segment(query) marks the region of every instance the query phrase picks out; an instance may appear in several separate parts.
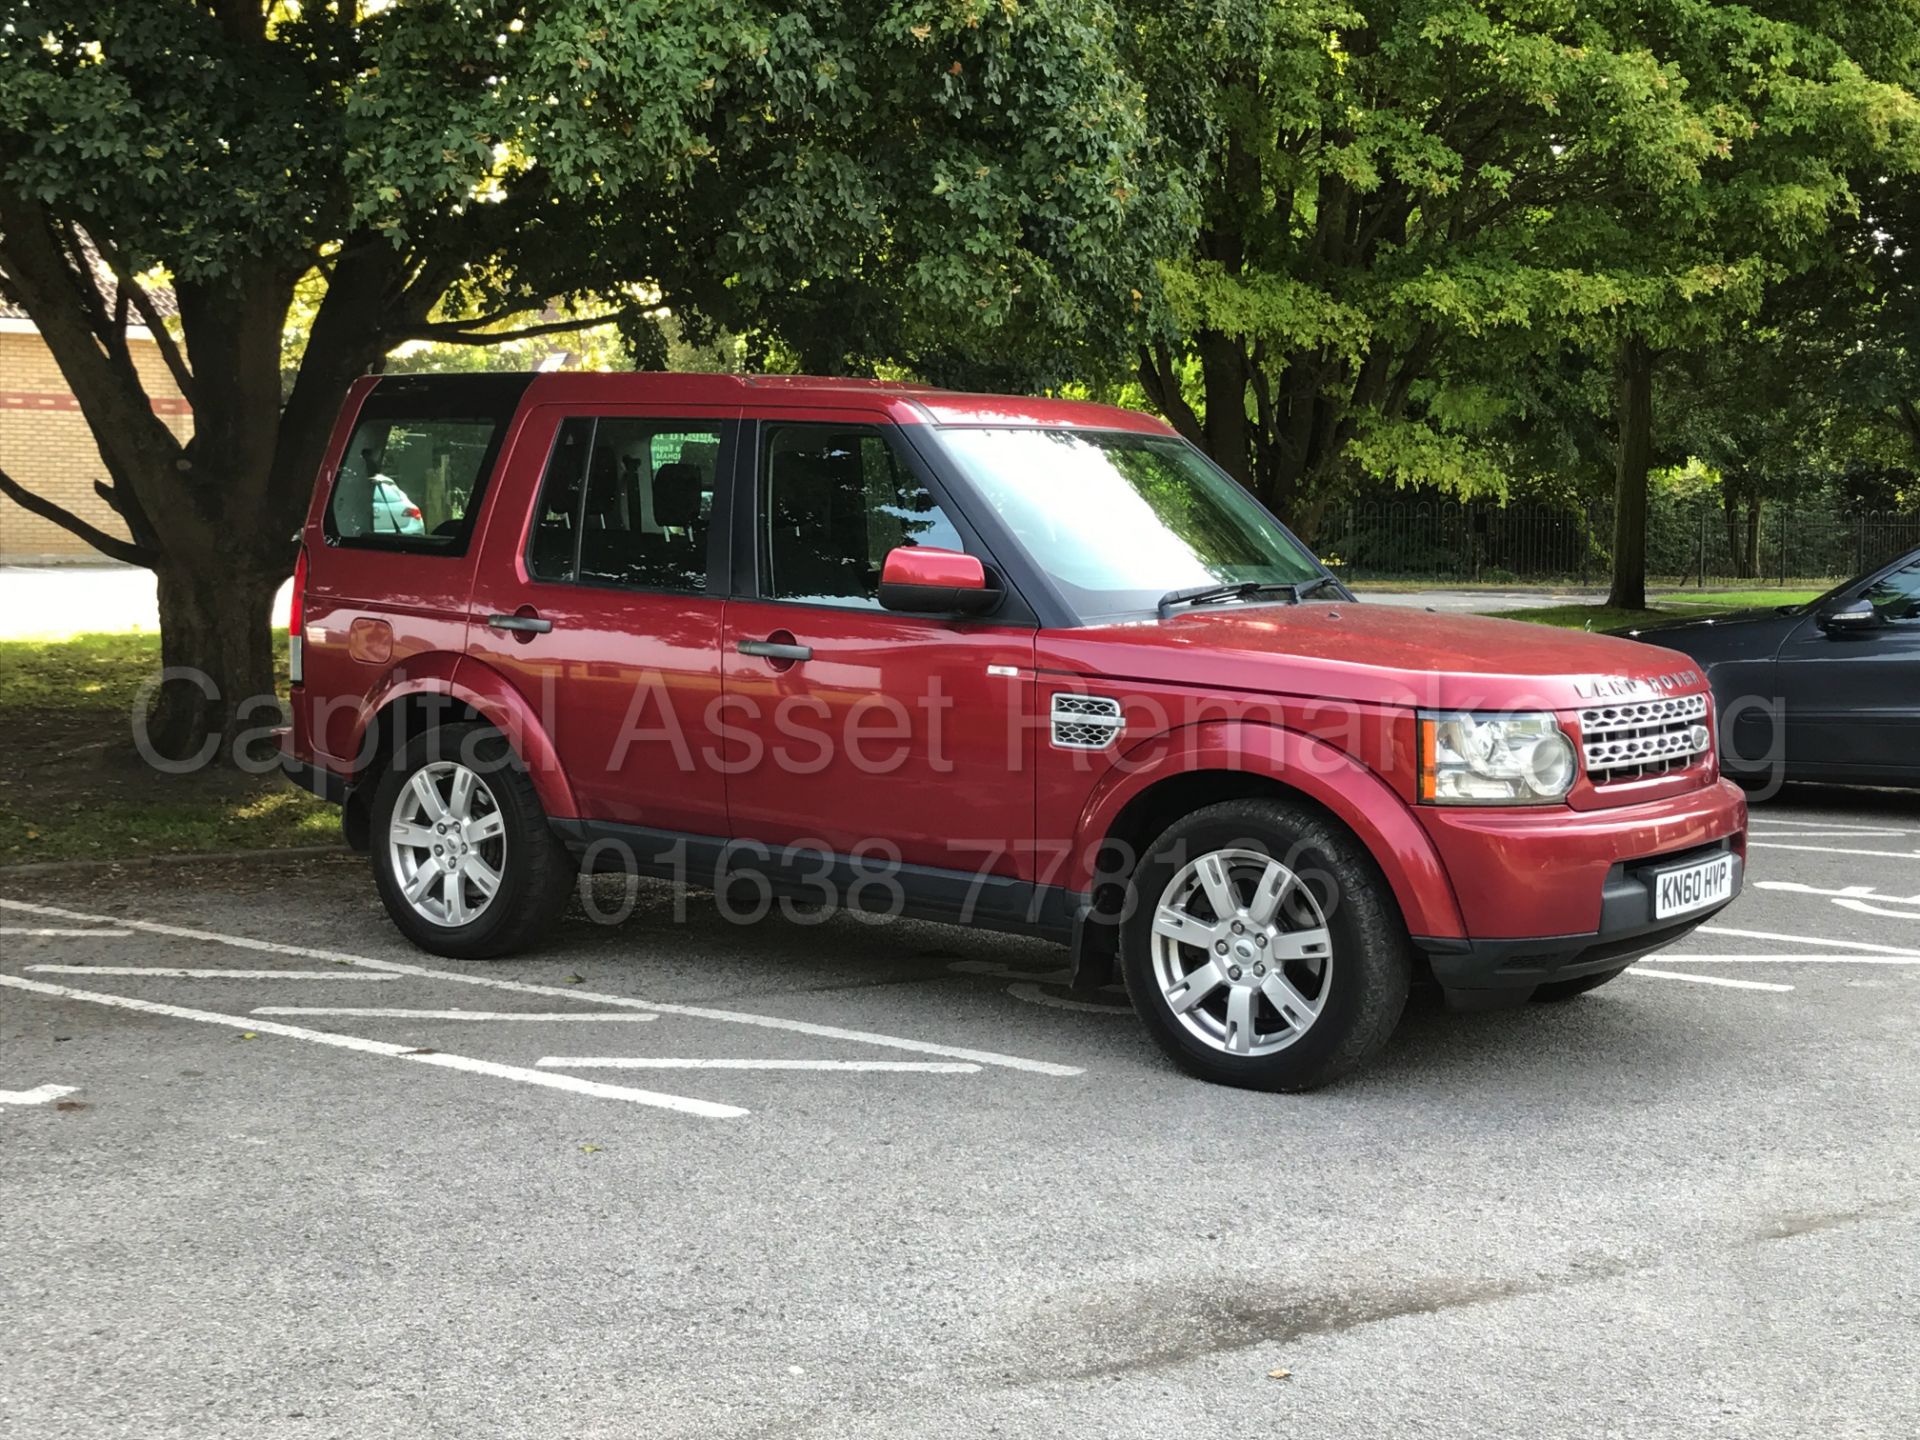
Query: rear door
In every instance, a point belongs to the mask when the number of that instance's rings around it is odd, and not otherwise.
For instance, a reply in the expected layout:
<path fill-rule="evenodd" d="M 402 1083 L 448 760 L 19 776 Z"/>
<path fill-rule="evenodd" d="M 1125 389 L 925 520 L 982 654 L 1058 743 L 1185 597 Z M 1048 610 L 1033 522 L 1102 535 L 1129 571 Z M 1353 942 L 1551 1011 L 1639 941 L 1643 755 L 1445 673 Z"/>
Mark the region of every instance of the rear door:
<path fill-rule="evenodd" d="M 719 647 L 724 603 L 714 577 L 725 572 L 727 487 L 738 428 L 738 410 L 722 407 L 637 405 L 547 406 L 533 410 L 495 520 L 489 526 L 472 600 L 468 655 L 506 675 L 547 730 L 585 818 L 674 833 L 725 834 L 726 802 L 713 723 L 721 686 Z"/>
<path fill-rule="evenodd" d="M 1815 615 L 1802 620 L 1781 649 L 1777 671 L 1787 716 L 1787 761 L 1791 776 L 1845 780 L 1909 779 L 1920 775 L 1920 560 L 1885 574 L 1844 599 L 1849 603 L 1866 599 L 1875 609 L 1874 624 L 1860 629 L 1823 629 Z"/>
<path fill-rule="evenodd" d="M 360 705 L 410 666 L 454 665 L 465 646 L 469 596 L 475 572 L 476 532 L 510 422 L 528 382 L 523 374 L 387 378 L 372 383 L 304 534 L 309 566 L 301 654 L 305 696 L 325 698 L 295 719 L 322 763 L 340 771 L 352 771 L 364 716 Z"/>

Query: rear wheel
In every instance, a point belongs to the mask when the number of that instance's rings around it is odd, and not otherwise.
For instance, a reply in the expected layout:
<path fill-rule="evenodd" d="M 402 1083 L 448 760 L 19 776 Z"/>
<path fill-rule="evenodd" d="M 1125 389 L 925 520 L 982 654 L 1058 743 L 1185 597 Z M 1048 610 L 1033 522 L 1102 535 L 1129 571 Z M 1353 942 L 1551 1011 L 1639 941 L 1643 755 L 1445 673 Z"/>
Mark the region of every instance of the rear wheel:
<path fill-rule="evenodd" d="M 1321 1087 L 1358 1066 L 1384 1046 L 1404 1009 L 1413 968 L 1410 942 L 1378 869 L 1357 841 L 1333 821 L 1303 806 L 1271 801 L 1235 801 L 1205 807 L 1167 830 L 1140 863 L 1133 880 L 1133 909 L 1122 931 L 1122 955 L 1129 991 L 1151 1034 L 1181 1067 L 1207 1080 L 1254 1089 L 1298 1091 Z"/>
<path fill-rule="evenodd" d="M 436 954 L 462 958 L 489 958 L 514 952 L 553 923 L 563 909 L 576 870 L 570 855 L 553 835 L 528 775 L 504 738 L 490 727 L 465 723 L 431 730 L 415 738 L 377 785 L 371 805 L 371 857 L 378 890 L 395 925 L 416 944 Z"/>

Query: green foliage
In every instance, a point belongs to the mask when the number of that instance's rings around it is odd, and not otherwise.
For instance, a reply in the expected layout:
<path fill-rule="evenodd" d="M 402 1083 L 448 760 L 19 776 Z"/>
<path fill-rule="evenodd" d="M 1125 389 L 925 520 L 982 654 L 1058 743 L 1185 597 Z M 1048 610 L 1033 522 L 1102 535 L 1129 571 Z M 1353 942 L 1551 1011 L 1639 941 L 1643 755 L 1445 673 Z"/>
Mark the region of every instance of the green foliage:
<path fill-rule="evenodd" d="M 174 635 L 259 626 L 264 597 L 293 564 L 293 532 L 346 386 L 406 342 L 489 345 L 614 320 L 621 357 L 650 366 L 687 354 L 710 366 L 737 357 L 831 370 L 891 363 L 1020 383 L 1065 376 L 1082 334 L 1130 325 L 1140 282 L 1172 244 L 1182 206 L 1177 184 L 1143 184 L 1151 170 L 1144 98 L 1117 60 L 1115 16 L 1102 0 L 460 0 L 230 0 L 17 0 L 0 29 L 0 291 L 25 304 L 56 354 L 98 440 L 131 545 L 66 519 L 94 544 L 162 573 L 163 625 Z M 176 367 L 194 405 L 195 436 L 184 445 L 156 421 L 126 347 L 128 311 L 100 299 L 91 250 L 120 276 L 164 271 L 181 300 Z M 261 649 L 228 638 L 169 658 L 205 670 L 234 701 L 258 687 Z M 190 685 L 173 685 L 165 748 L 186 751 L 237 717 Z M 278 341 L 291 315 L 301 333 L 284 354 Z"/>
<path fill-rule="evenodd" d="M 1547 459 L 1527 428 L 1586 386 L 1569 374 L 1545 384 L 1525 372 L 1589 355 L 1607 367 L 1621 335 L 1637 334 L 1666 349 L 1713 345 L 1753 321 L 1774 285 L 1821 260 L 1837 223 L 1860 203 L 1855 176 L 1869 162 L 1904 175 L 1920 167 L 1920 106 L 1910 91 L 1919 18 L 1910 4 L 1799 4 L 1762 13 L 1743 5 L 1684 0 L 1658 7 L 1470 0 L 1385 0 L 1362 4 L 1133 0 L 1130 59 L 1143 72 L 1160 153 L 1194 177 L 1194 244 L 1163 263 L 1141 377 L 1169 417 L 1299 524 L 1355 472 L 1470 491 L 1499 491 Z M 1500 391 L 1507 403 L 1454 403 Z"/>
<path fill-rule="evenodd" d="M 1155 406 L 1309 536 L 1332 498 L 1361 480 L 1485 495 L 1590 497 L 1612 482 L 1621 347 L 1653 354 L 1655 464 L 1700 457 L 1757 534 L 1759 507 L 1849 460 L 1886 468 L 1895 442 L 1920 449 L 1920 17 L 1913 0 L 1627 3 L 1617 0 L 506 0 L 208 4 L 179 0 L 17 0 L 0 35 L 0 284 L 84 322 L 63 353 L 78 372 L 112 351 L 114 324 L 79 284 L 81 231 L 125 274 L 159 268 L 178 286 L 202 443 L 174 450 L 127 373 L 76 384 L 149 563 L 214 555 L 257 584 L 278 577 L 330 415 L 350 377 L 398 349 L 397 368 L 575 363 L 858 370 L 993 387 L 1066 386 Z M 291 329 L 279 411 L 256 382 L 280 329 Z M 44 238 L 74 274 L 37 285 L 22 236 Z"/>
<path fill-rule="evenodd" d="M 863 296 L 845 351 L 874 353 L 1021 324 L 1029 336 L 1080 323 L 1128 292 L 1113 277 L 1147 269 L 1173 208 L 1136 184 L 1145 137 L 1142 97 L 1112 62 L 1110 11 L 1064 0 L 775 4 L 740 1 L 505 3 L 271 6 L 231 23 L 198 4 L 28 0 L 0 41 L 0 182 L 107 232 L 129 259 L 186 280 L 223 275 L 258 254 L 313 262 L 350 236 L 371 237 L 444 263 L 457 317 L 646 285 L 677 308 L 743 324 L 818 314 L 795 295 Z"/>

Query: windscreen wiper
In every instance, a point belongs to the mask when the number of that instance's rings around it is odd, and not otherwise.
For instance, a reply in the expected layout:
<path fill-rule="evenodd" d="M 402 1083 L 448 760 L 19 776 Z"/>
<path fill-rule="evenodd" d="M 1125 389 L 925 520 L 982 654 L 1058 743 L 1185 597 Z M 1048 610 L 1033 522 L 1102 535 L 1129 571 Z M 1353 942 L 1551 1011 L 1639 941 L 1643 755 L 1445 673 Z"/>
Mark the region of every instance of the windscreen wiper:
<path fill-rule="evenodd" d="M 1159 599 L 1157 608 L 1161 618 L 1166 618 L 1174 607 L 1182 604 L 1199 605 L 1228 600 L 1248 600 L 1267 593 L 1284 593 L 1297 601 L 1297 587 L 1291 583 L 1279 582 L 1236 582 L 1199 586 L 1169 591 Z"/>
<path fill-rule="evenodd" d="M 1319 589 L 1336 583 L 1335 576 L 1323 574 L 1307 581 L 1297 584 L 1292 587 L 1294 597 L 1296 601 L 1302 600 Z"/>

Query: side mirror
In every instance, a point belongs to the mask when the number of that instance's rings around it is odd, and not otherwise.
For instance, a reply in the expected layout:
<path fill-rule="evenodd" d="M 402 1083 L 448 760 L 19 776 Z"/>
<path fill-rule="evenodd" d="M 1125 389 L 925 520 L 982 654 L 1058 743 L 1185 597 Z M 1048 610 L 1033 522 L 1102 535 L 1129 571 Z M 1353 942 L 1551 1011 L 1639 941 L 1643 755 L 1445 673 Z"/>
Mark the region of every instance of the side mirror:
<path fill-rule="evenodd" d="M 910 546 L 893 548 L 884 559 L 878 595 L 882 607 L 893 611 L 930 614 L 977 613 L 992 609 L 1002 599 L 1002 591 L 988 586 L 984 565 L 977 557 L 944 549 Z"/>
<path fill-rule="evenodd" d="M 1818 615 L 1817 622 L 1820 628 L 1830 634 L 1841 633 L 1858 633 L 1874 626 L 1879 618 L 1871 603 L 1863 598 Z"/>

